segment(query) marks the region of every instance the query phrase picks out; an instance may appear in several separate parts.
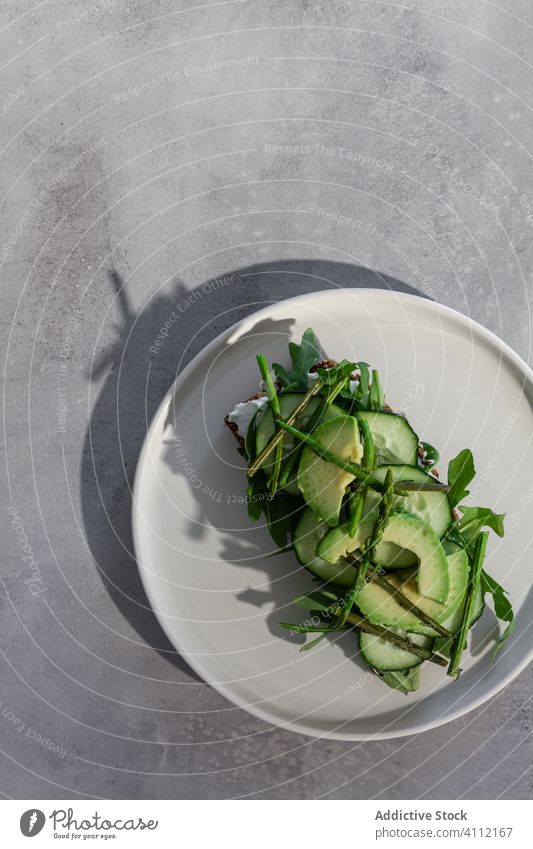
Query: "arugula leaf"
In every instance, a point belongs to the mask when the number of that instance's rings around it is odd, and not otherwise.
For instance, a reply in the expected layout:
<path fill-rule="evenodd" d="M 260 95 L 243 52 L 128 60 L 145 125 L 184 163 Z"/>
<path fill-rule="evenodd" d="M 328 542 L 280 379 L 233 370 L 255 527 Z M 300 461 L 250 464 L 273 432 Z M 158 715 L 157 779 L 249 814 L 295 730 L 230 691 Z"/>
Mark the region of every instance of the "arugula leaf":
<path fill-rule="evenodd" d="M 470 555 L 475 545 L 476 538 L 479 532 L 485 527 L 490 528 L 502 538 L 504 535 L 504 522 L 505 514 L 496 514 L 491 508 L 462 506 L 458 508 L 463 514 L 461 518 L 455 526 L 460 535 L 464 547 Z"/>
<path fill-rule="evenodd" d="M 370 370 L 369 365 L 365 362 L 360 362 L 357 364 L 360 375 L 360 378 L 355 394 L 356 399 L 368 406 L 368 398 L 370 378 Z"/>
<path fill-rule="evenodd" d="M 515 626 L 512 604 L 506 596 L 507 592 L 483 569 L 481 577 L 482 585 L 484 591 L 492 595 L 494 611 L 499 620 L 509 623 L 506 628 L 498 640 L 492 654 L 492 660 L 494 660 L 501 648 L 505 640 L 513 633 Z"/>
<path fill-rule="evenodd" d="M 253 416 L 248 427 L 245 439 L 244 454 L 249 463 L 255 459 L 255 445 L 256 427 L 259 410 Z"/>
<path fill-rule="evenodd" d="M 411 669 L 403 671 L 383 671 L 378 677 L 391 688 L 398 690 L 406 695 L 417 690 L 419 686 L 420 676 L 420 665 Z"/>
<path fill-rule="evenodd" d="M 322 381 L 323 385 L 330 386 L 343 379 L 348 379 L 353 371 L 357 369 L 357 364 L 346 360 L 341 361 L 341 362 L 329 369 L 323 368 L 318 368 L 317 372 Z"/>
<path fill-rule="evenodd" d="M 257 521 L 260 517 L 263 510 L 263 505 L 268 496 L 265 476 L 263 472 L 259 472 L 249 481 L 246 493 L 247 499 L 247 508 L 249 518 L 253 521 Z"/>
<path fill-rule="evenodd" d="M 421 445 L 424 452 L 425 465 L 430 466 L 434 465 L 438 462 L 440 458 L 440 454 L 436 448 L 429 443 L 425 442 L 421 442 Z"/>
<path fill-rule="evenodd" d="M 448 482 L 450 489 L 448 495 L 452 509 L 470 493 L 466 488 L 473 479 L 475 475 L 475 470 L 472 452 L 468 449 L 463 449 L 454 459 L 450 461 L 448 468 Z"/>
<path fill-rule="evenodd" d="M 325 631 L 315 638 L 310 641 L 305 643 L 300 649 L 301 652 L 307 651 L 315 647 L 319 643 L 326 637 L 327 631 Z"/>
<path fill-rule="evenodd" d="M 348 401 L 355 402 L 356 408 L 364 410 L 371 409 L 369 400 L 370 386 L 370 370 L 369 365 L 365 362 L 352 363 L 352 371 L 357 371 L 359 374 L 359 379 L 354 387 L 352 391 L 344 390 L 340 395 Z"/>
<path fill-rule="evenodd" d="M 273 363 L 273 368 L 277 378 L 284 389 L 288 390 L 301 389 L 306 390 L 308 387 L 308 374 L 311 368 L 322 356 L 319 344 L 314 332 L 310 327 L 303 333 L 301 346 L 294 342 L 289 342 L 289 351 L 292 362 L 292 370 L 288 371 L 281 364 Z"/>
<path fill-rule="evenodd" d="M 266 518 L 268 529 L 272 538 L 279 548 L 284 548 L 287 543 L 287 537 L 292 535 L 292 532 L 299 518 L 300 513 L 298 501 L 294 497 L 278 491 L 275 498 L 269 496 L 260 502 Z"/>

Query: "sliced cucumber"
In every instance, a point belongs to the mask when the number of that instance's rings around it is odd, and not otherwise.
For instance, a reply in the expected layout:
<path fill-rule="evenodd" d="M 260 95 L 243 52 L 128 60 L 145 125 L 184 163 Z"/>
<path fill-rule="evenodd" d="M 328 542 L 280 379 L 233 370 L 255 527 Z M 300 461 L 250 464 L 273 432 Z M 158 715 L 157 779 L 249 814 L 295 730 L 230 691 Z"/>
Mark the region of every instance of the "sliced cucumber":
<path fill-rule="evenodd" d="M 451 506 L 446 492 L 432 491 L 419 491 L 411 492 L 406 496 L 395 496 L 393 500 L 393 509 L 403 510 L 410 513 L 427 522 L 441 539 L 448 530 L 453 518 Z M 412 466 L 398 465 L 380 466 L 372 472 L 378 480 L 384 482 L 388 467 L 391 469 L 394 481 L 412 481 L 416 483 L 435 482 L 435 478 L 419 468 Z"/>
<path fill-rule="evenodd" d="M 298 486 L 307 504 L 316 512 L 320 519 L 335 527 L 338 523 L 340 509 L 348 484 L 355 479 L 353 475 L 334 464 L 321 459 L 311 448 L 305 446 L 302 452 L 297 476 Z M 321 424 L 314 430 L 314 437 L 321 446 L 330 450 L 346 461 L 359 464 L 363 451 L 356 419 L 350 416 L 342 415 Z"/>
<path fill-rule="evenodd" d="M 329 527 L 326 523 L 320 521 L 311 508 L 307 508 L 303 513 L 293 534 L 293 542 L 295 553 L 301 565 L 305 567 L 314 575 L 324 581 L 333 582 L 347 586 L 352 586 L 355 580 L 356 574 L 355 568 L 344 560 L 339 560 L 336 564 L 332 565 L 319 557 L 316 553 L 317 546 Z"/>
<path fill-rule="evenodd" d="M 368 664 L 374 668 L 385 671 L 406 670 L 420 665 L 424 661 L 421 657 L 380 638 L 361 631 L 359 638 L 359 644 L 361 652 Z M 415 644 L 428 649 L 434 644 L 432 639 L 423 635 L 406 632 L 396 628 L 388 629 L 408 638 Z"/>
<path fill-rule="evenodd" d="M 403 416 L 385 412 L 358 411 L 355 416 L 361 420 L 365 420 L 369 426 L 373 441 L 376 461 L 378 465 L 395 464 L 406 464 L 412 466 L 417 466 L 419 438 Z"/>
<path fill-rule="evenodd" d="M 255 431 L 255 446 L 256 456 L 261 452 L 274 433 L 274 425 L 271 410 L 269 405 L 257 415 Z M 290 393 L 279 394 L 280 410 L 282 418 L 286 419 L 294 409 L 302 401 L 303 393 Z M 300 429 L 304 427 L 321 402 L 320 398 L 314 397 L 308 404 L 300 416 L 296 419 L 295 426 Z M 345 413 L 341 408 L 331 404 L 324 412 L 322 421 L 327 421 Z M 283 439 L 283 453 L 284 457 L 288 455 L 294 447 L 294 438 L 287 433 Z M 282 488 L 292 494 L 299 495 L 299 490 L 295 479 L 292 479 Z M 267 471 L 272 471 L 273 455 L 265 460 L 262 467 Z"/>

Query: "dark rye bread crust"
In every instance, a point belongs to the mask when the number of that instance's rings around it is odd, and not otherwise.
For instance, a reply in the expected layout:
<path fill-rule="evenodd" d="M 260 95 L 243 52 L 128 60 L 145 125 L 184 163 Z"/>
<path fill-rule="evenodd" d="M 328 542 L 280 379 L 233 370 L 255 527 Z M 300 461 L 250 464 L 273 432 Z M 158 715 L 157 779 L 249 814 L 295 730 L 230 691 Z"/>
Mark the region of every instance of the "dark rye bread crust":
<path fill-rule="evenodd" d="M 243 437 L 239 433 L 237 424 L 229 420 L 229 414 L 227 414 L 224 419 L 224 423 L 233 435 L 241 448 L 244 447 L 245 441 Z M 329 359 L 325 359 L 311 366 L 310 372 L 312 373 L 316 372 L 318 368 L 324 368 L 328 369 L 333 367 L 336 365 L 336 361 Z M 266 395 L 262 392 L 259 392 L 245 400 L 247 401 L 256 400 Z M 275 387 L 280 390 L 280 385 L 278 382 Z"/>

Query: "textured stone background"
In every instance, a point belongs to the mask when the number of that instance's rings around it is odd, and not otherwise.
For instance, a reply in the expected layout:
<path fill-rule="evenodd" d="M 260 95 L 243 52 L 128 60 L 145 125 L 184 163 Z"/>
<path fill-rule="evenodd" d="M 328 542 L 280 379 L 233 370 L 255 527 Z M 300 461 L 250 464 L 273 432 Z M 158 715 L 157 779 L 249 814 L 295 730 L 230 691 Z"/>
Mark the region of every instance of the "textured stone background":
<path fill-rule="evenodd" d="M 502 1 L 254 0 L 206 0 L 3 1 L 0 7 L 1 308 L 6 474 L 2 486 L 0 792 L 15 798 L 127 797 L 526 798 L 531 791 L 529 730 L 531 679 L 526 672 L 490 703 L 458 721 L 415 738 L 359 744 L 313 740 L 274 729 L 234 708 L 207 686 L 174 654 L 147 606 L 131 552 L 129 487 L 149 416 L 174 377 L 181 356 L 187 361 L 222 329 L 267 302 L 328 286 L 389 286 L 430 296 L 473 316 L 530 360 L 533 217 L 533 67 L 533 9 L 527 0 Z M 177 302 L 184 310 L 158 356 L 148 348 Z M 233 271 L 234 283 L 205 294 L 204 282 Z"/>

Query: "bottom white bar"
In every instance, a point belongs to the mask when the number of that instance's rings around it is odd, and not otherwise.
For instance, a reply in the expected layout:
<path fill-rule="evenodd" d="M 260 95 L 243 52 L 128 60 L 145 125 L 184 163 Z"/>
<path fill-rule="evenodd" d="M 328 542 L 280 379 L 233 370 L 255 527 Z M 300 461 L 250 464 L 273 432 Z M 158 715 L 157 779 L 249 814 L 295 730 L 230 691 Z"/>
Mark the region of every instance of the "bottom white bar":
<path fill-rule="evenodd" d="M 10 801 L 1 802 L 2 845 L 7 847 L 28 846 L 28 838 L 36 837 L 35 847 L 79 844 L 90 845 L 178 847 L 186 842 L 202 849 L 219 845 L 257 849 L 310 845 L 354 845 L 366 847 L 374 845 L 380 849 L 472 846 L 524 848 L 533 844 L 531 829 L 531 803 L 516 801 L 371 801 L 361 800 L 320 802 L 312 801 L 173 801 L 169 800 L 107 801 Z"/>

